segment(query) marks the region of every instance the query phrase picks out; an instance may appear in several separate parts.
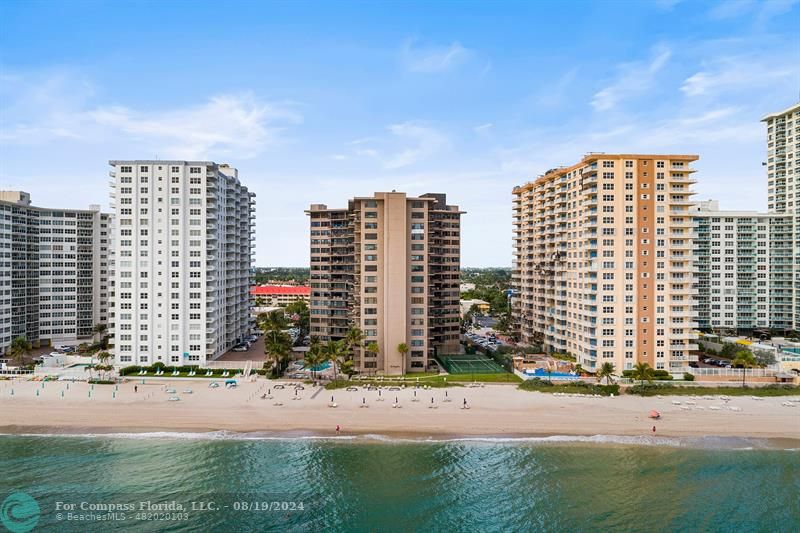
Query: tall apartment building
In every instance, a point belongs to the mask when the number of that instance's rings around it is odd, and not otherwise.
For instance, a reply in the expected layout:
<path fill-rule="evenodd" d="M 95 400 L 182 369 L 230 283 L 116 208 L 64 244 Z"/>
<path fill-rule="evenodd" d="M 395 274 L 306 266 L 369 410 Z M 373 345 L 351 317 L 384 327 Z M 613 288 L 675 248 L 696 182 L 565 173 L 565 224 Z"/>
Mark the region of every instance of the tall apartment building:
<path fill-rule="evenodd" d="M 111 218 L 109 214 L 101 213 L 98 205 L 85 210 L 33 207 L 29 193 L 19 191 L 0 191 L 0 320 L 0 351 L 4 352 L 15 337 L 24 336 L 35 346 L 47 345 L 74 344 L 92 339 L 94 326 L 99 323 L 108 324 L 109 277 Z"/>
<path fill-rule="evenodd" d="M 720 330 L 746 334 L 760 328 L 791 329 L 793 316 L 792 299 L 792 216 L 787 214 L 746 211 L 721 211 L 717 201 L 703 201 L 694 207 L 694 216 L 696 231 L 694 243 L 696 262 L 695 286 L 698 290 L 695 309 L 699 329 Z"/>
<path fill-rule="evenodd" d="M 584 368 L 592 370 L 609 361 L 619 370 L 632 368 L 636 362 L 648 362 L 653 368 L 677 371 L 695 359 L 693 308 L 694 304 L 693 254 L 692 175 L 690 164 L 698 158 L 693 155 L 592 154 L 572 166 L 551 170 L 534 181 L 513 189 L 514 249 L 513 281 L 516 291 L 512 311 L 522 342 L 543 344 L 547 351 L 571 353 Z"/>
<path fill-rule="evenodd" d="M 445 194 L 425 194 L 419 197 L 407 197 L 405 193 L 382 192 L 370 197 L 358 197 L 349 201 L 346 209 L 332 209 L 323 204 L 312 204 L 309 210 L 311 237 L 311 335 L 323 341 L 342 339 L 353 325 L 364 331 L 367 343 L 376 342 L 380 349 L 377 354 L 358 349 L 355 361 L 357 370 L 368 373 L 395 374 L 425 370 L 434 354 L 458 352 L 460 333 L 459 309 L 460 261 L 460 218 L 463 213 L 457 206 L 447 205 Z M 405 359 L 396 349 L 400 343 L 408 344 L 409 352 Z"/>
<path fill-rule="evenodd" d="M 114 326 L 116 363 L 121 365 L 154 363 L 202 365 L 227 351 L 250 331 L 249 298 L 254 210 L 254 194 L 239 182 L 237 170 L 227 165 L 206 161 L 136 161 L 111 161 L 112 204 L 115 211 Z"/>
<path fill-rule="evenodd" d="M 785 110 L 765 116 L 762 120 L 767 125 L 767 148 L 768 208 L 770 212 L 791 214 L 794 248 L 794 269 L 792 278 L 793 288 L 793 329 L 800 330 L 800 277 L 800 162 L 798 158 L 800 154 L 800 102 Z"/>

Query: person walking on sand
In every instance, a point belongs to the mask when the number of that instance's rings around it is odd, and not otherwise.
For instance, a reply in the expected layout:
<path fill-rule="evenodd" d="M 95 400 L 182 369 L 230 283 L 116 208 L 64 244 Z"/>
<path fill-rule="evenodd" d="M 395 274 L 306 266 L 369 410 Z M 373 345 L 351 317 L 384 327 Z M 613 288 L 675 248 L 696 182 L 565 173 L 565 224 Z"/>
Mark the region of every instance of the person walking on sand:
<path fill-rule="evenodd" d="M 137 393 L 138 393 L 138 387 L 136 384 L 134 387 L 134 392 Z"/>
<path fill-rule="evenodd" d="M 656 432 L 656 427 L 655 424 L 652 428 L 652 431 L 654 435 Z"/>
<path fill-rule="evenodd" d="M 340 433 L 340 425 L 337 424 L 336 429 L 336 434 L 339 435 Z"/>

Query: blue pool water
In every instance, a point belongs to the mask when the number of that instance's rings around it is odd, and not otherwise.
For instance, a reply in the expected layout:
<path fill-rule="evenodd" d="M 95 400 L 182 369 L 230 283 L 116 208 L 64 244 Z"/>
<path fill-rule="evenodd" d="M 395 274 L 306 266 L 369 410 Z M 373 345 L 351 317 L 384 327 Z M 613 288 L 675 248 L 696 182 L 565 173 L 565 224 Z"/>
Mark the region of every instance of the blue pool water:
<path fill-rule="evenodd" d="M 555 380 L 568 380 L 579 379 L 579 376 L 571 374 L 560 372 L 551 372 L 549 373 L 543 369 L 537 367 L 534 371 L 528 370 L 524 370 L 526 375 L 538 377 L 543 378 L 547 378 Z"/>

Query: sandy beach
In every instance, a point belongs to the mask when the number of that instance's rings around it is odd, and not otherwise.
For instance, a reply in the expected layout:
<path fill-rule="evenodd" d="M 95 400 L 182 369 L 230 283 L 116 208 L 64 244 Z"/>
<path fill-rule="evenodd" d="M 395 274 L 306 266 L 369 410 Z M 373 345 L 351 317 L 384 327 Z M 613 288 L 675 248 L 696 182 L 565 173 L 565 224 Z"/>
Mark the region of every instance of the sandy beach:
<path fill-rule="evenodd" d="M 447 436 L 652 435 L 653 424 L 657 435 L 680 437 L 727 436 L 773 439 L 800 439 L 800 402 L 790 402 L 794 407 L 782 405 L 792 397 L 751 398 L 735 396 L 727 402 L 715 397 L 569 397 L 517 390 L 515 386 L 487 385 L 481 388 L 416 389 L 416 402 L 412 388 L 395 391 L 333 391 L 307 385 L 297 393 L 289 382 L 283 390 L 273 388 L 278 383 L 261 379 L 255 382 L 247 382 L 234 389 L 210 388 L 206 380 L 162 380 L 132 381 L 116 386 L 76 383 L 13 381 L 0 381 L 0 433 L 56 433 L 164 431 L 195 432 L 219 430 L 333 435 L 338 424 L 343 435 L 369 433 L 418 437 Z M 660 411 L 663 419 L 655 421 L 647 417 L 651 408 Z M 260 399 L 271 387 L 273 399 Z M 329 407 L 332 396 L 338 407 Z M 465 398 L 470 409 L 461 409 Z M 402 408 L 392 408 L 396 399 Z"/>

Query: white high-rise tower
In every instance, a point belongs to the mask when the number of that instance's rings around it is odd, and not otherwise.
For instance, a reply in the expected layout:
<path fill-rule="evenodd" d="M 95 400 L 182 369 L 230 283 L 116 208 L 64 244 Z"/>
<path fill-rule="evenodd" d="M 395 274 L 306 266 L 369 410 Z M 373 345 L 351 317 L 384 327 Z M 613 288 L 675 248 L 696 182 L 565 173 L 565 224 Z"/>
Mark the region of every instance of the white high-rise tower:
<path fill-rule="evenodd" d="M 117 365 L 164 363 L 168 365 L 202 365 L 230 349 L 249 332 L 249 295 L 255 195 L 240 183 L 237 170 L 227 165 L 206 161 L 136 161 L 110 161 L 112 182 L 112 206 L 118 221 L 115 226 L 114 319 L 114 351 Z"/>

